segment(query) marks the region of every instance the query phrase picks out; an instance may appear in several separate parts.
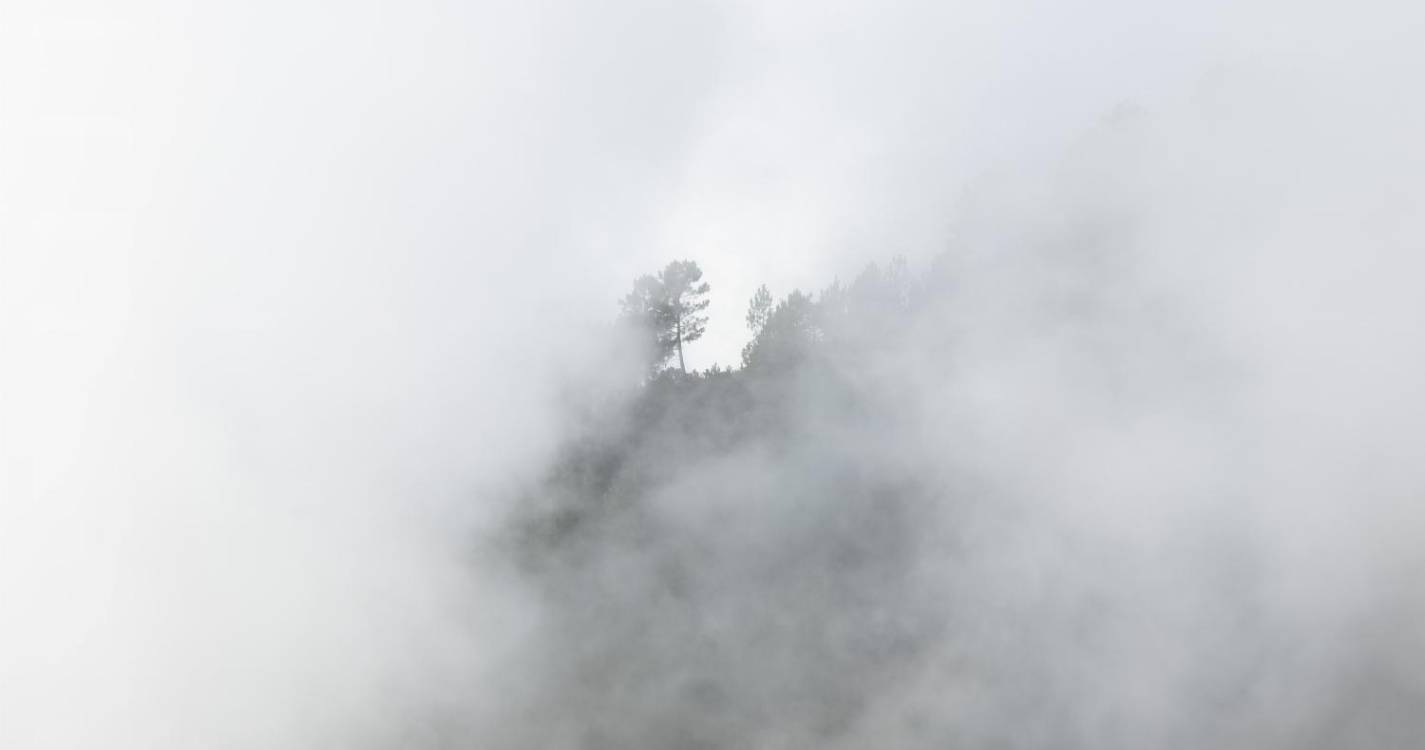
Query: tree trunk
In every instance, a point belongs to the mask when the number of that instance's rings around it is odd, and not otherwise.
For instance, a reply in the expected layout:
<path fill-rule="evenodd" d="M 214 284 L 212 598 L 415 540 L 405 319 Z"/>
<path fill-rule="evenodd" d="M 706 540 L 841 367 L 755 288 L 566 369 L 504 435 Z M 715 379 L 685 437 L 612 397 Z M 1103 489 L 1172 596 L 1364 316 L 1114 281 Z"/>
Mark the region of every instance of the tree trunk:
<path fill-rule="evenodd" d="M 676 330 L 679 361 L 681 374 L 686 374 L 686 369 L 683 354 L 683 345 L 681 331 L 681 315 L 677 322 Z"/>

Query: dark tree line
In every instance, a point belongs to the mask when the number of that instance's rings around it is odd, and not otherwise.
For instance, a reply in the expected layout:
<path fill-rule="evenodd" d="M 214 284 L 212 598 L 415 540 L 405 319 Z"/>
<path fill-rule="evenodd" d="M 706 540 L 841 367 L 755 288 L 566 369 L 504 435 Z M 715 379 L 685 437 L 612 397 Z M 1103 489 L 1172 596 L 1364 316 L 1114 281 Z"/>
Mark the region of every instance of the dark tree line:
<path fill-rule="evenodd" d="M 814 296 L 796 289 L 778 301 L 765 285 L 760 286 L 749 301 L 744 321 L 753 337 L 742 350 L 742 369 L 750 371 L 776 370 L 798 365 L 833 339 L 837 348 L 862 343 L 893 331 L 923 291 L 918 286 L 930 281 L 913 279 L 903 258 L 894 259 L 885 269 L 872 263 L 851 284 L 834 283 Z M 702 280 L 702 271 L 696 262 L 683 260 L 670 263 L 659 272 L 638 277 L 620 303 L 622 321 L 635 331 L 644 344 L 650 376 L 659 373 L 676 353 L 679 373 L 687 375 L 684 346 L 700 339 L 706 330 L 710 285 Z"/>

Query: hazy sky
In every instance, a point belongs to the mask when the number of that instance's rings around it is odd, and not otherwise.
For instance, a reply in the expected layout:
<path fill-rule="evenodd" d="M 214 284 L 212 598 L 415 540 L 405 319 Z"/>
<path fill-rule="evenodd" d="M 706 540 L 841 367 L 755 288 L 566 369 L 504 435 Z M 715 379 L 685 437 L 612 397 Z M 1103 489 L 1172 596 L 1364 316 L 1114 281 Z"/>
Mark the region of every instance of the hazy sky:
<path fill-rule="evenodd" d="M 928 255 L 943 246 L 958 195 L 983 170 L 1058 148 L 1119 103 L 1179 98 L 1213 72 L 1261 66 L 1281 36 L 1312 43 L 1290 54 L 1323 55 L 1353 28 L 1321 23 L 1299 8 L 1278 17 L 1230 3 L 1151 7 L 1138 3 L 500 3 L 249 3 L 194 9 L 159 3 L 11 3 L 4 7 L 7 245 L 49 248 L 42 261 L 25 253 L 26 270 L 50 280 L 72 265 L 90 269 L 82 305 L 46 300 L 52 318 L 117 325 L 147 315 L 181 326 L 161 303 L 199 309 L 228 326 L 256 325 L 285 306 L 359 307 L 400 322 L 413 306 L 434 317 L 457 320 L 477 315 L 483 288 L 543 290 L 583 317 L 607 311 L 630 277 L 678 256 L 700 260 L 716 290 L 712 326 L 694 361 L 734 363 L 743 338 L 739 314 L 753 286 L 764 281 L 780 292 L 852 273 L 867 259 Z M 537 271 L 537 283 L 510 283 Z"/>
<path fill-rule="evenodd" d="M 1129 104 L 1151 119 L 1145 209 L 1159 274 L 1222 294 L 1216 329 L 1233 347 L 1261 353 L 1275 393 L 1260 409 L 1367 391 L 1399 397 L 1366 410 L 1382 472 L 1414 479 L 1396 439 L 1415 438 L 1418 305 L 1408 302 L 1420 232 L 1422 12 L 1414 3 L 1138 2 L 476 2 L 410 1 L 185 3 L 0 0 L 0 745 L 37 748 L 306 747 L 356 736 L 401 682 L 479 683 L 498 671 L 499 641 L 520 629 L 520 595 L 491 580 L 469 606 L 454 533 L 491 517 L 468 493 L 526 477 L 560 433 L 551 393 L 582 363 L 631 278 L 678 257 L 699 260 L 714 290 L 707 339 L 689 351 L 690 364 L 734 363 L 745 338 L 741 312 L 755 286 L 817 288 L 898 253 L 920 261 L 945 248 L 995 249 L 980 221 L 1008 223 L 1046 208 L 1031 179 L 1066 153 L 1095 153 L 1086 133 Z M 1319 335 L 1374 365 L 1360 369 L 1309 345 Z M 1334 296 L 1366 305 L 1355 319 L 1317 303 Z M 1116 188 L 1089 182 L 1076 193 L 1083 200 Z M 1270 418 L 1271 430 L 1290 435 L 1294 421 Z"/>

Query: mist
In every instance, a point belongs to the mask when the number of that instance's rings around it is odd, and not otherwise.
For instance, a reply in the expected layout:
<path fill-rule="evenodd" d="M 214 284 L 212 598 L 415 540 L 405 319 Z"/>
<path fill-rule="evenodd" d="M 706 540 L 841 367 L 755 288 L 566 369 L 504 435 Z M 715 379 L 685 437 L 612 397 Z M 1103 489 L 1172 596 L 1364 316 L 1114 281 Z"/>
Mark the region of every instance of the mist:
<path fill-rule="evenodd" d="M 1422 197 L 1421 11 L 1409 3 L 1314 4 L 946 3 L 249 3 L 233 7 L 22 1 L 0 7 L 0 746 L 8 748 L 616 747 L 1407 748 L 1425 735 L 1422 459 Z M 614 323 L 631 280 L 678 258 L 696 259 L 712 287 L 706 335 L 687 346 L 689 372 L 650 378 Z M 742 366 L 747 299 L 764 283 L 780 300 L 800 288 L 831 312 L 862 277 L 906 295 L 821 324 L 816 353 L 776 370 Z"/>

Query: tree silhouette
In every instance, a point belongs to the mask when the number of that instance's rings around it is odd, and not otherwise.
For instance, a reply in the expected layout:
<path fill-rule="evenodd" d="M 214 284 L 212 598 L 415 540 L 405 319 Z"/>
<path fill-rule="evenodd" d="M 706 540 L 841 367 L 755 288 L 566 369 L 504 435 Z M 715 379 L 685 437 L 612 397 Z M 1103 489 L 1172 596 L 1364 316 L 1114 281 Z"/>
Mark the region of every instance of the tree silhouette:
<path fill-rule="evenodd" d="M 679 359 L 680 371 L 686 373 L 682 344 L 699 339 L 704 332 L 708 316 L 702 314 L 709 304 L 707 297 L 710 287 L 707 282 L 701 282 L 702 271 L 694 261 L 673 261 L 658 275 L 664 290 L 667 307 L 667 316 L 672 325 Z"/>
<path fill-rule="evenodd" d="M 623 322 L 642 339 L 641 343 L 648 358 L 647 364 L 650 372 L 657 370 L 669 359 L 676 343 L 670 335 L 666 324 L 667 308 L 663 286 L 658 278 L 652 275 L 644 275 L 635 279 L 632 290 L 620 301 Z"/>
<path fill-rule="evenodd" d="M 795 290 L 769 310 L 758 328 L 754 338 L 743 350 L 743 363 L 745 368 L 762 371 L 787 369 L 804 360 L 823 337 L 819 323 L 820 305 L 809 295 Z M 749 324 L 752 316 L 749 312 Z"/>
<path fill-rule="evenodd" d="M 774 299 L 765 284 L 758 287 L 758 288 L 749 302 L 748 311 L 745 318 L 748 327 L 755 337 L 766 323 L 769 316 L 773 309 Z"/>
<path fill-rule="evenodd" d="M 649 337 L 654 369 L 663 365 L 675 350 L 678 355 L 680 371 L 686 374 L 683 345 L 697 340 L 703 335 L 707 320 L 703 312 L 709 304 L 707 296 L 711 286 L 701 281 L 702 271 L 694 261 L 672 261 L 656 275 L 644 275 L 635 280 L 633 289 L 620 301 L 624 317 L 642 328 Z"/>

